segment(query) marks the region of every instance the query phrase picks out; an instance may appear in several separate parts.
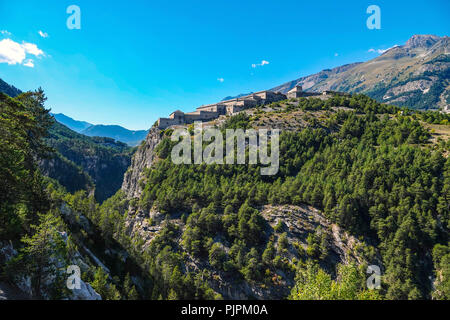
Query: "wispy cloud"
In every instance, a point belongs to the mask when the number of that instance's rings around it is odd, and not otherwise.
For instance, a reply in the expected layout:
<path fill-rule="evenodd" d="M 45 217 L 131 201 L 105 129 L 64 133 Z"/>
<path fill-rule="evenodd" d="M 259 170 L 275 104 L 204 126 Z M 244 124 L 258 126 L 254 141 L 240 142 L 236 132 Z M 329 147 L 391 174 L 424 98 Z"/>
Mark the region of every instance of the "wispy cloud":
<path fill-rule="evenodd" d="M 34 63 L 33 59 L 28 59 L 24 61 L 23 65 L 29 67 L 34 68 Z"/>
<path fill-rule="evenodd" d="M 14 41 L 10 39 L 4 39 L 0 41 L 0 63 L 6 63 L 9 65 L 23 64 L 25 66 L 30 67 L 34 67 L 34 61 L 31 59 L 27 59 L 27 55 L 32 55 L 39 58 L 45 53 L 34 44 L 26 42 L 24 42 L 21 44 Z"/>
<path fill-rule="evenodd" d="M 11 36 L 12 35 L 9 31 L 5 30 L 0 30 L 0 33 L 5 36 Z"/>
<path fill-rule="evenodd" d="M 270 64 L 268 63 L 270 62 L 266 60 L 262 60 L 261 63 L 256 64 L 252 64 L 252 68 L 262 67 L 262 66 Z"/>
<path fill-rule="evenodd" d="M 395 47 L 399 47 L 398 46 L 397 44 L 387 49 L 377 49 L 371 48 L 367 51 L 370 53 L 375 53 L 382 54 L 391 49 Z"/>
<path fill-rule="evenodd" d="M 222 83 L 224 82 L 224 78 L 217 78 L 217 82 L 218 81 Z"/>
<path fill-rule="evenodd" d="M 335 58 L 336 57 L 340 55 L 337 53 L 334 54 Z"/>
<path fill-rule="evenodd" d="M 381 54 L 385 52 L 387 50 L 379 49 L 370 48 L 368 51 L 370 53 L 376 53 L 374 52 Z"/>
<path fill-rule="evenodd" d="M 44 38 L 48 38 L 49 37 L 48 33 L 44 32 L 41 30 L 38 31 L 38 32 L 41 37 Z"/>
<path fill-rule="evenodd" d="M 27 53 L 37 56 L 43 55 L 44 53 L 42 50 L 37 47 L 37 45 L 31 43 L 23 42 L 21 46 L 22 46 Z"/>

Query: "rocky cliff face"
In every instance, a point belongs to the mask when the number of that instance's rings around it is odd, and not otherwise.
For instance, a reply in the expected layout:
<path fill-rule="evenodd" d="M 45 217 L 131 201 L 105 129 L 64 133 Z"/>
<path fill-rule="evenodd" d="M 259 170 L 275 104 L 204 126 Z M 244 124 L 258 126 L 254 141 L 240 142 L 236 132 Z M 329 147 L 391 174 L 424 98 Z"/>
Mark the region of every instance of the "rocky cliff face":
<path fill-rule="evenodd" d="M 140 187 L 139 182 L 142 177 L 143 170 L 150 167 L 154 161 L 156 157 L 155 149 L 161 140 L 161 132 L 157 127 L 153 127 L 149 132 L 145 140 L 139 147 L 132 159 L 131 165 L 125 174 L 122 186 L 122 190 L 124 191 L 128 199 L 135 198 L 139 198 L 142 191 Z"/>
<path fill-rule="evenodd" d="M 413 35 L 406 43 L 404 47 L 405 48 L 430 48 L 440 40 L 440 37 L 433 35 Z"/>
<path fill-rule="evenodd" d="M 281 205 L 277 206 L 267 205 L 259 210 L 267 225 L 268 236 L 277 244 L 282 234 L 286 234 L 287 244 L 282 258 L 291 261 L 297 261 L 302 259 L 302 252 L 306 252 L 309 246 L 307 240 L 309 234 L 327 234 L 326 245 L 328 252 L 321 266 L 325 269 L 332 274 L 337 263 L 355 263 L 359 264 L 366 263 L 382 266 L 380 258 L 377 254 L 371 259 L 364 255 L 363 250 L 364 244 L 360 241 L 326 219 L 319 210 L 311 206 L 305 205 L 298 206 L 292 205 Z M 225 299 L 283 299 L 287 297 L 295 283 L 295 273 L 284 270 L 277 269 L 271 284 L 263 288 L 259 286 L 243 281 L 238 283 L 226 273 L 211 269 L 213 275 L 209 283 L 213 289 L 221 294 Z M 208 268 L 207 264 L 199 262 L 197 267 L 201 269 Z M 274 231 L 279 223 L 283 226 L 281 230 Z"/>
<path fill-rule="evenodd" d="M 381 259 L 376 249 L 373 257 L 366 256 L 367 245 L 343 230 L 338 226 L 329 222 L 320 211 L 309 205 L 281 205 L 277 206 L 267 205 L 259 209 L 265 222 L 267 235 L 278 247 L 279 238 L 285 233 L 287 244 L 281 259 L 292 262 L 303 259 L 310 246 L 308 242 L 308 235 L 313 234 L 321 235 L 326 234 L 326 245 L 327 250 L 326 257 L 320 265 L 333 275 L 337 263 L 375 264 L 382 267 Z M 287 297 L 295 283 L 295 272 L 279 268 L 274 272 L 271 284 L 262 287 L 255 283 L 251 283 L 241 279 L 237 280 L 235 274 L 212 268 L 206 259 L 199 259 L 192 256 L 186 251 L 186 261 L 183 268 L 192 272 L 208 271 L 209 276 L 205 279 L 213 290 L 221 294 L 224 299 L 283 299 Z M 136 237 L 143 240 L 142 251 L 158 236 L 163 229 L 165 222 L 165 215 L 158 212 L 152 211 L 148 214 L 137 208 L 130 207 L 126 224 L 127 232 L 132 238 Z M 184 231 L 185 225 L 177 215 L 172 215 L 169 222 L 180 226 L 180 232 Z M 178 236 L 175 238 L 179 246 L 183 248 L 182 237 Z M 231 244 L 223 241 L 224 250 L 230 251 Z M 277 229 L 277 225 L 282 225 L 282 229 Z M 149 224 L 150 218 L 154 224 Z"/>
<path fill-rule="evenodd" d="M 0 281 L 0 300 L 23 300 L 34 299 L 31 281 L 31 278 L 27 277 L 21 277 L 13 283 L 4 281 Z M 69 295 L 65 296 L 64 299 L 71 300 L 102 300 L 102 297 L 94 290 L 90 284 L 80 279 L 80 288 L 72 290 Z M 18 254 L 11 243 L 0 241 L 0 266 L 6 265 L 6 263 Z M 67 265 L 75 265 L 79 266 L 83 269 L 83 273 L 87 271 L 89 267 L 82 256 L 78 251 L 75 251 Z M 55 278 L 45 278 L 43 283 L 52 283 Z M 66 267 L 62 265 L 59 272 L 65 275 Z M 66 233 L 62 233 L 61 236 L 66 242 L 68 237 Z M 43 292 L 43 296 L 46 297 L 49 293 Z"/>

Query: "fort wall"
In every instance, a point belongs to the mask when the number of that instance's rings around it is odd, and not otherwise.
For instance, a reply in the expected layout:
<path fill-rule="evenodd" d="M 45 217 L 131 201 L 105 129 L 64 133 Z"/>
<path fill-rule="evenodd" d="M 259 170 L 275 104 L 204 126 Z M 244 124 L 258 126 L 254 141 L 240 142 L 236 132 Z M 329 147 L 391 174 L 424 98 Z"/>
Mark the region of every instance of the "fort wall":
<path fill-rule="evenodd" d="M 198 121 L 210 121 L 215 119 L 222 115 L 229 114 L 231 115 L 253 107 L 283 100 L 287 98 L 284 94 L 278 92 L 266 91 L 260 91 L 244 97 L 232 99 L 214 104 L 207 105 L 198 107 L 196 111 L 188 113 L 184 113 L 178 110 L 174 112 L 167 118 L 162 118 L 158 119 L 157 124 L 160 129 L 164 129 L 170 126 L 175 125 L 189 124 Z"/>

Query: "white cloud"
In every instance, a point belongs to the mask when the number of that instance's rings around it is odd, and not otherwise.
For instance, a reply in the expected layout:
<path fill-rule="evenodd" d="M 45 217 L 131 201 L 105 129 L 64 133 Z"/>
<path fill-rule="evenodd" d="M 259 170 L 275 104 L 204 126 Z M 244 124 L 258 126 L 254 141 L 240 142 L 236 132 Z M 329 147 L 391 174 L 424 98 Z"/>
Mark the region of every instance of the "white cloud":
<path fill-rule="evenodd" d="M 44 38 L 48 38 L 49 37 L 48 33 L 44 32 L 40 30 L 38 32 L 40 36 Z"/>
<path fill-rule="evenodd" d="M 374 53 L 382 54 L 388 50 L 385 49 L 376 49 L 372 48 L 368 50 L 368 52 L 373 53 Z"/>
<path fill-rule="evenodd" d="M 13 41 L 9 39 L 5 39 L 1 41 L 0 42 L 0 63 L 7 63 L 11 65 L 19 64 L 23 63 L 22 62 L 26 57 L 26 53 L 24 49 L 20 44 Z"/>
<path fill-rule="evenodd" d="M 252 68 L 260 67 L 261 66 L 268 65 L 269 63 L 269 61 L 263 60 L 262 59 L 261 63 L 256 64 L 252 64 Z"/>
<path fill-rule="evenodd" d="M 27 53 L 37 56 L 43 55 L 45 53 L 37 47 L 37 45 L 31 43 L 23 42 L 22 46 Z"/>
<path fill-rule="evenodd" d="M 6 63 L 10 65 L 22 64 L 29 67 L 34 67 L 34 63 L 32 59 L 26 59 L 28 54 L 38 57 L 45 53 L 34 44 L 25 42 L 20 44 L 10 39 L 4 39 L 0 41 L 0 63 Z"/>
<path fill-rule="evenodd" d="M 24 61 L 23 65 L 29 67 L 34 68 L 34 63 L 33 59 L 28 59 Z"/>
<path fill-rule="evenodd" d="M 7 36 L 11 36 L 11 33 L 9 31 L 5 30 L 0 30 L 0 33 L 3 35 Z"/>
<path fill-rule="evenodd" d="M 334 54 L 335 58 L 336 57 L 340 55 L 337 53 Z"/>
<path fill-rule="evenodd" d="M 224 78 L 217 78 L 217 82 L 218 81 L 222 83 L 224 82 Z"/>
<path fill-rule="evenodd" d="M 395 47 L 398 47 L 398 45 L 395 45 L 387 49 L 377 49 L 371 48 L 367 51 L 370 53 L 375 53 L 382 54 L 391 49 Z"/>

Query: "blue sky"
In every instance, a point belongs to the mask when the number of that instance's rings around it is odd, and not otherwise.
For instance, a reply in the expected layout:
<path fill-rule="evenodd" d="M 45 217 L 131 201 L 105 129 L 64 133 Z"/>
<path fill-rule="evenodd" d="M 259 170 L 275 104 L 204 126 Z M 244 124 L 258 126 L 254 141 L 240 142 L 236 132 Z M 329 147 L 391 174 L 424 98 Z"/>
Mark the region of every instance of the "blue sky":
<path fill-rule="evenodd" d="M 369 60 L 379 54 L 368 49 L 382 50 L 405 42 L 414 34 L 450 35 L 450 0 L 394 1 L 365 0 L 341 1 L 261 1 L 246 0 L 172 1 L 116 1 L 58 0 L 20 1 L 0 0 L 0 78 L 24 91 L 42 87 L 48 96 L 47 107 L 77 119 L 97 124 L 118 124 L 131 129 L 148 129 L 158 117 L 166 116 L 173 110 L 193 111 L 198 105 L 216 102 L 226 96 L 267 89 L 296 78 L 347 63 Z M 374 4 L 381 8 L 381 30 L 370 30 L 366 27 L 367 7 Z M 81 30 L 68 30 L 66 7 L 75 4 L 81 8 Z M 2 57 L 2 50 L 9 50 L 7 54 L 16 54 L 15 59 Z"/>

